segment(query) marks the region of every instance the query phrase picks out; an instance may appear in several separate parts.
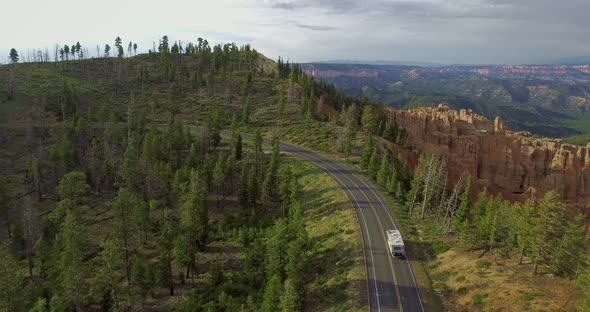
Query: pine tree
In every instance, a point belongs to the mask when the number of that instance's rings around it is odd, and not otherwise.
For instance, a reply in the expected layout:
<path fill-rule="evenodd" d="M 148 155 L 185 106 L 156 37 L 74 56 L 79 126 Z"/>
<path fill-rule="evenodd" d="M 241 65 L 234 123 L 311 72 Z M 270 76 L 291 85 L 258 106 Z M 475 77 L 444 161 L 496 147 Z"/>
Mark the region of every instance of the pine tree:
<path fill-rule="evenodd" d="M 120 244 L 115 240 L 107 240 L 101 243 L 101 250 L 97 258 L 98 258 L 99 267 L 93 278 L 90 292 L 97 302 L 100 302 L 103 310 L 109 310 L 119 305 L 120 297 L 123 297 L 121 286 L 120 288 L 118 280 L 120 276 L 119 271 L 123 264 L 123 260 L 121 256 L 123 252 L 120 247 Z"/>
<path fill-rule="evenodd" d="M 401 201 L 405 200 L 404 199 L 403 192 L 402 182 L 400 181 L 398 181 L 395 193 L 396 198 Z"/>
<path fill-rule="evenodd" d="M 180 235 L 176 238 L 175 253 L 181 262 L 187 267 L 186 272 L 186 277 L 189 277 L 190 272 L 196 268 L 196 264 L 195 255 L 198 250 L 203 250 L 206 244 L 208 229 L 208 220 L 206 202 L 206 194 L 196 182 L 191 185 L 190 191 L 179 208 L 180 224 Z M 194 182 L 197 177 L 192 177 Z"/>
<path fill-rule="evenodd" d="M 389 180 L 391 174 L 389 169 L 391 165 L 390 164 L 389 157 L 388 153 L 385 153 L 381 160 L 381 163 L 379 169 L 377 173 L 377 183 L 381 186 L 385 188 L 387 187 L 388 183 L 388 178 Z"/>
<path fill-rule="evenodd" d="M 80 223 L 77 213 L 70 210 L 66 214 L 65 220 L 62 228 L 59 234 L 60 250 L 58 266 L 59 268 L 59 279 L 61 283 L 61 295 L 67 305 L 74 308 L 78 311 L 82 309 L 83 300 L 85 295 L 85 272 L 84 259 L 87 247 L 87 241 L 84 229 Z"/>
<path fill-rule="evenodd" d="M 276 312 L 281 302 L 281 298 L 283 291 L 283 286 L 280 277 L 277 275 L 275 275 L 270 278 L 265 287 L 264 292 L 262 304 L 262 312 Z"/>
<path fill-rule="evenodd" d="M 578 268 L 582 258 L 587 254 L 587 248 L 585 244 L 586 231 L 584 227 L 584 215 L 580 214 L 567 221 L 564 227 L 562 236 L 554 249 L 554 258 L 551 267 L 553 274 L 560 276 L 573 277 L 577 268 Z"/>
<path fill-rule="evenodd" d="M 470 228 L 469 227 L 469 222 L 468 215 L 470 207 L 471 176 L 468 176 L 466 181 L 464 185 L 463 191 L 460 199 L 460 203 L 458 208 L 454 215 L 454 225 L 461 245 L 465 247 L 467 245 Z"/>
<path fill-rule="evenodd" d="M 373 106 L 369 105 L 365 105 L 367 106 L 364 106 L 362 115 L 361 119 L 362 125 L 364 129 L 368 135 L 372 135 L 376 134 L 378 125 Z"/>
<path fill-rule="evenodd" d="M 369 135 L 366 140 L 365 143 L 361 157 L 361 167 L 364 171 L 368 169 L 372 154 L 373 154 L 373 150 L 375 149 L 375 142 L 373 136 Z"/>
<path fill-rule="evenodd" d="M 563 221 L 566 217 L 567 206 L 561 201 L 558 193 L 551 191 L 546 193 L 537 206 L 537 211 L 539 218 L 532 236 L 531 255 L 534 265 L 533 273 L 536 274 L 539 265 L 541 264 L 554 262 L 556 254 L 554 253 L 555 247 L 559 245 L 559 241 L 563 234 L 564 230 L 564 226 Z"/>
<path fill-rule="evenodd" d="M 242 138 L 240 133 L 236 132 L 235 132 L 232 137 L 233 138 L 232 143 L 232 150 L 233 156 L 236 160 L 240 160 L 242 157 Z"/>
<path fill-rule="evenodd" d="M 13 48 L 10 50 L 9 57 L 12 64 L 18 63 L 19 59 L 19 57 L 18 53 L 16 49 Z"/>
<path fill-rule="evenodd" d="M 218 146 L 221 140 L 221 113 L 219 109 L 210 109 L 209 114 L 207 120 L 207 127 L 209 134 L 209 144 L 214 147 Z"/>
<path fill-rule="evenodd" d="M 81 200 L 89 193 L 90 188 L 86 182 L 86 174 L 79 172 L 68 172 L 62 179 L 56 189 L 57 192 L 62 200 L 70 200 L 76 205 L 80 204 Z"/>
<path fill-rule="evenodd" d="M 58 146 L 58 152 L 59 158 L 61 162 L 60 164 L 62 169 L 64 173 L 68 172 L 72 170 L 76 167 L 78 160 L 76 153 L 76 150 L 73 145 L 70 134 L 65 130 Z"/>
<path fill-rule="evenodd" d="M 378 171 L 379 161 L 378 157 L 377 148 L 375 147 L 374 146 L 368 166 L 368 175 L 374 179 L 376 176 Z"/>
<path fill-rule="evenodd" d="M 8 179 L 4 176 L 0 176 L 0 215 L 6 223 L 6 227 L 8 234 L 8 238 L 12 238 L 11 222 L 10 222 L 12 218 L 10 214 L 12 205 L 12 197 L 10 196 L 11 192 L 9 187 L 10 183 Z"/>
<path fill-rule="evenodd" d="M 248 202 L 252 204 L 255 204 L 259 196 L 258 180 L 257 179 L 255 170 L 252 166 L 248 171 L 248 180 L 247 184 L 248 194 Z"/>
<path fill-rule="evenodd" d="M 48 303 L 46 298 L 40 298 L 36 301 L 35 305 L 27 312 L 50 312 L 48 308 Z"/>
<path fill-rule="evenodd" d="M 522 264 L 525 253 L 532 250 L 530 250 L 536 230 L 538 227 L 537 221 L 538 219 L 535 204 L 530 200 L 522 204 L 519 204 L 514 206 L 516 220 L 515 221 L 515 229 L 517 234 L 516 238 L 516 242 L 520 251 L 519 265 Z"/>
<path fill-rule="evenodd" d="M 582 297 L 583 298 L 579 299 L 578 307 L 582 311 L 590 311 L 590 266 L 586 265 L 579 274 L 576 279 L 576 283 L 582 292 Z"/>
<path fill-rule="evenodd" d="M 354 139 L 356 136 L 356 120 L 355 120 L 351 118 L 347 118 L 345 122 L 344 144 L 344 153 L 347 155 L 351 155 L 352 151 L 352 147 Z"/>
<path fill-rule="evenodd" d="M 238 199 L 239 203 L 242 208 L 248 206 L 248 200 L 249 196 L 248 189 L 248 180 L 249 172 L 248 168 L 249 168 L 248 164 L 245 162 L 243 162 L 242 167 L 238 191 Z"/>
<path fill-rule="evenodd" d="M 174 295 L 173 265 L 172 265 L 174 246 L 174 242 L 177 234 L 176 231 L 176 225 L 172 217 L 169 213 L 166 213 L 159 237 L 156 245 L 159 252 L 159 262 L 162 264 L 163 276 L 164 279 L 169 288 L 169 294 L 170 296 Z"/>
<path fill-rule="evenodd" d="M 484 241 L 486 239 L 488 232 L 488 225 L 486 217 L 487 213 L 488 203 L 490 199 L 484 190 L 478 194 L 477 200 L 474 205 L 474 211 L 475 213 L 473 217 L 474 224 L 475 230 L 475 240 L 478 242 Z"/>
<path fill-rule="evenodd" d="M 142 307 L 145 308 L 145 302 L 148 295 L 151 290 L 152 286 L 150 278 L 147 264 L 144 257 L 140 255 L 134 258 L 132 270 L 132 278 L 138 286 L 139 288 L 138 290 Z"/>
<path fill-rule="evenodd" d="M 251 112 L 252 108 L 251 105 L 251 101 L 249 96 L 247 96 L 245 100 L 245 103 L 243 109 L 242 119 L 244 123 L 248 124 L 250 120 Z"/>
<path fill-rule="evenodd" d="M 265 265 L 267 276 L 270 280 L 275 275 L 281 279 L 285 278 L 285 269 L 287 262 L 287 257 L 289 234 L 289 227 L 286 219 L 278 219 L 275 223 L 273 227 L 268 230 L 266 234 L 266 254 Z"/>
<path fill-rule="evenodd" d="M 144 171 L 139 160 L 132 142 L 129 142 L 123 156 L 123 162 L 120 167 L 118 173 L 122 181 L 122 186 L 138 194 L 143 194 L 144 190 L 143 184 L 144 182 Z"/>
<path fill-rule="evenodd" d="M 286 111 L 286 103 L 284 87 L 283 89 L 282 87 L 279 95 L 278 108 L 278 112 L 279 120 L 281 123 L 283 119 Z"/>
<path fill-rule="evenodd" d="M 89 170 L 94 187 L 96 193 L 99 193 L 101 189 L 101 186 L 105 177 L 105 172 L 103 156 L 100 144 L 94 137 L 91 142 L 90 157 L 88 162 Z"/>
<path fill-rule="evenodd" d="M 132 213 L 132 217 L 133 227 L 136 232 L 136 239 L 142 243 L 147 243 L 147 235 L 149 228 L 150 223 L 149 208 L 148 203 L 139 198 L 138 197 L 137 201 L 133 207 Z"/>
<path fill-rule="evenodd" d="M 118 192 L 114 205 L 117 234 L 125 254 L 125 269 L 127 282 L 131 279 L 130 273 L 131 267 L 130 257 L 131 249 L 131 234 L 133 230 L 132 227 L 132 212 L 137 209 L 136 206 L 140 204 L 138 199 L 135 195 L 125 188 L 121 188 Z"/>
<path fill-rule="evenodd" d="M 189 152 L 186 163 L 188 167 L 192 169 L 196 168 L 198 164 L 198 159 L 196 146 L 193 142 L 190 147 Z"/>
<path fill-rule="evenodd" d="M 203 181 L 205 186 L 207 190 L 211 190 L 211 188 L 213 180 L 213 173 L 215 166 L 215 162 L 211 154 L 207 153 L 203 161 L 200 174 L 204 181 Z"/>
<path fill-rule="evenodd" d="M 259 156 L 261 152 L 262 154 L 262 144 L 263 140 L 261 131 L 257 128 L 254 133 L 254 137 L 255 155 L 255 171 L 256 175 L 258 175 L 259 161 Z"/>
<path fill-rule="evenodd" d="M 281 296 L 280 302 L 281 312 L 296 312 L 301 311 L 301 295 L 299 290 L 296 284 L 292 279 L 289 278 L 285 280 L 284 286 L 284 290 Z"/>
<path fill-rule="evenodd" d="M 0 247 L 0 290 L 0 311 L 20 311 L 24 303 L 22 291 L 24 284 L 24 277 L 21 273 L 21 269 L 18 260 L 13 257 L 9 249 L 6 245 L 2 244 Z"/>
<path fill-rule="evenodd" d="M 216 205 L 219 209 L 220 196 L 224 195 L 223 194 L 224 183 L 226 179 L 225 174 L 225 168 L 226 160 L 222 153 L 219 153 L 218 159 L 215 166 L 213 173 L 213 184 L 216 189 Z"/>
<path fill-rule="evenodd" d="M 292 227 L 294 227 L 295 234 L 296 235 L 295 239 L 288 243 L 287 255 L 287 259 L 285 267 L 286 276 L 294 285 L 299 292 L 305 283 L 307 261 L 305 253 L 306 245 L 306 234 L 304 228 L 302 211 L 301 206 L 297 200 L 292 204 L 291 209 Z"/>
<path fill-rule="evenodd" d="M 398 175 L 397 170 L 394 164 L 392 164 L 390 170 L 389 175 L 387 178 L 386 186 L 386 190 L 391 194 L 396 194 L 397 190 L 397 188 L 400 183 Z"/>

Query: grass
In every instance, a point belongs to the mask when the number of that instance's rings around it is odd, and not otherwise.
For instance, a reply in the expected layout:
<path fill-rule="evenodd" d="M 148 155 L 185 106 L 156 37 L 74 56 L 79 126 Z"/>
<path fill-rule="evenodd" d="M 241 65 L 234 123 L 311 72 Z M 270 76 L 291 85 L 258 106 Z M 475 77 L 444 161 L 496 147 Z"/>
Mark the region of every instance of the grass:
<path fill-rule="evenodd" d="M 576 118 L 574 119 L 565 120 L 564 123 L 565 124 L 569 126 L 586 134 L 590 134 L 590 112 L 582 112 L 580 113 L 576 113 Z"/>
<path fill-rule="evenodd" d="M 486 260 L 479 260 L 477 261 L 476 262 L 476 268 L 481 269 L 487 269 L 491 267 L 492 263 L 490 261 Z"/>
<path fill-rule="evenodd" d="M 306 229 L 311 239 L 315 244 L 311 261 L 315 274 L 308 290 L 308 311 L 368 311 L 366 287 L 366 278 L 360 232 L 353 208 L 346 195 L 330 177 L 312 164 L 293 157 L 288 157 L 283 161 L 282 166 L 290 166 L 299 177 L 299 181 L 304 189 L 302 204 L 305 208 Z"/>
<path fill-rule="evenodd" d="M 477 306 L 483 306 L 484 300 L 488 295 L 486 294 L 481 293 L 473 294 L 472 305 Z"/>

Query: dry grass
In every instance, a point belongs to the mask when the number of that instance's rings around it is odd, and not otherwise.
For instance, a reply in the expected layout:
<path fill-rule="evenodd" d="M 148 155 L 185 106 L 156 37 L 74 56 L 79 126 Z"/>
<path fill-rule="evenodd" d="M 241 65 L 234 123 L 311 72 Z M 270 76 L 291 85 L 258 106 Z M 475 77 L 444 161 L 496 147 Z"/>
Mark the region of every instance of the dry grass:
<path fill-rule="evenodd" d="M 477 311 L 481 310 L 498 311 L 570 311 L 575 310 L 575 298 L 577 294 L 573 282 L 546 274 L 532 275 L 533 268 L 530 264 L 518 265 L 518 257 L 506 258 L 487 254 L 479 260 L 478 258 L 482 251 L 464 252 L 450 250 L 439 255 L 436 261 L 430 264 L 431 275 L 435 281 L 435 287 L 444 297 L 445 308 L 450 311 Z"/>

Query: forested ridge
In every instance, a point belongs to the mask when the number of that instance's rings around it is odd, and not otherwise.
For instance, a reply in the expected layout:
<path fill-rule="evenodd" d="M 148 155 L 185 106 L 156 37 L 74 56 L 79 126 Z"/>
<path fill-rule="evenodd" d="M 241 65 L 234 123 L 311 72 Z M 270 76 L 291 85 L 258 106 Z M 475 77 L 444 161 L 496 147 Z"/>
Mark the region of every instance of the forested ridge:
<path fill-rule="evenodd" d="M 391 145 L 410 143 L 394 121 L 385 117 L 379 104 L 348 96 L 302 73 L 297 64 L 269 60 L 248 45 L 222 44 L 211 46 L 201 37 L 194 43 L 171 42 L 165 35 L 147 54 L 137 54 L 137 47 L 130 41 L 126 55 L 120 38 L 111 46 L 98 47 L 96 59 L 80 44 L 55 48 L 55 62 L 49 62 L 49 52 L 39 53 L 33 63 L 3 65 L 0 82 L 9 87 L 0 92 L 1 102 L 0 209 L 2 251 L 0 257 L 0 311 L 117 311 L 122 310 L 235 311 L 296 311 L 313 309 L 312 285 L 320 284 L 329 264 L 321 262 L 318 244 L 309 238 L 304 221 L 303 186 L 298 183 L 302 174 L 289 157 L 279 153 L 281 139 L 344 157 L 366 173 L 391 196 L 410 254 L 426 254 L 424 262 L 434 261 L 440 249 L 474 250 L 500 257 L 518 255 L 513 261 L 532 263 L 531 273 L 551 273 L 566 279 L 577 280 L 586 297 L 590 292 L 585 217 L 572 211 L 553 192 L 525 203 L 510 203 L 485 192 L 476 197 L 470 191 L 471 177 L 464 176 L 457 185 L 447 185 L 443 159 L 423 154 L 416 169 L 411 170 L 402 156 L 393 152 Z M 325 289 L 314 296 L 329 297 L 336 289 L 324 281 Z M 422 239 L 435 241 L 439 250 L 419 246 Z M 440 297 L 446 296 L 433 280 Z M 19 63 L 18 51 L 10 58 Z"/>
<path fill-rule="evenodd" d="M 8 66 L 2 78 L 11 87 L 3 100 L 7 107 L 23 111 L 3 111 L 2 141 L 4 145 L 0 187 L 3 228 L 1 311 L 156 310 L 201 311 L 298 311 L 306 307 L 306 285 L 313 281 L 309 276 L 323 266 L 311 266 L 307 260 L 318 246 L 308 238 L 304 225 L 299 176 L 291 163 L 284 167 L 277 136 L 266 145 L 255 113 L 262 105 L 259 100 L 270 104 L 279 117 L 262 122 L 280 124 L 292 114 L 311 121 L 322 116 L 314 111 L 317 92 L 337 93 L 329 86 L 313 82 L 295 66 L 265 59 L 250 47 L 231 44 L 210 46 L 205 39 L 183 47 L 179 42 L 170 45 L 165 35 L 156 51 L 132 57 L 132 47 L 125 58 L 120 38 L 115 39 L 113 58 L 108 44 L 100 58 L 86 58 L 79 44 L 59 49 L 59 61 L 52 64 L 42 57 L 34 63 Z M 220 250 L 214 260 L 205 252 L 210 248 Z M 241 252 L 225 253 L 236 248 Z"/>

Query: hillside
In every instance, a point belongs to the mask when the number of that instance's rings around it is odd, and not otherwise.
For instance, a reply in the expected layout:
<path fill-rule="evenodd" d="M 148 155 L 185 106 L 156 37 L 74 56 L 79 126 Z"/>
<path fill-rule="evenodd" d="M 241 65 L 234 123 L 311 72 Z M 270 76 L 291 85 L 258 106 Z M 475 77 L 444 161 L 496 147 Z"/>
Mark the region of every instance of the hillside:
<path fill-rule="evenodd" d="M 350 201 L 326 173 L 300 159 L 282 153 L 279 142 L 289 142 L 322 152 L 376 183 L 401 230 L 423 300 L 429 311 L 499 309 L 570 308 L 590 306 L 590 271 L 583 216 L 578 213 L 588 194 L 587 150 L 551 140 L 537 140 L 509 130 L 474 113 L 445 107 L 398 110 L 344 94 L 332 85 L 305 74 L 298 65 L 270 60 L 250 47 L 231 44 L 209 46 L 207 40 L 181 47 L 163 39 L 158 53 L 91 59 L 73 57 L 67 61 L 13 64 L 0 68 L 0 84 L 11 86 L 0 91 L 0 290 L 0 311 L 73 311 L 77 310 L 194 311 L 367 311 L 367 278 L 360 229 Z M 500 279 L 510 300 L 503 300 L 493 291 Z M 375 81 L 374 72 L 359 70 L 354 77 Z M 464 270 L 460 273 L 453 264 L 458 258 Z M 409 66 L 389 74 L 403 76 Z M 550 192 L 558 186 L 561 193 Z"/>
<path fill-rule="evenodd" d="M 302 67 L 314 77 L 334 83 L 337 87 L 356 96 L 365 96 L 374 101 L 379 101 L 395 107 L 433 106 L 442 102 L 448 103 L 453 109 L 472 109 L 492 119 L 498 115 L 514 130 L 527 131 L 543 136 L 564 137 L 588 132 L 590 101 L 590 77 L 588 65 L 568 66 L 547 65 L 529 66 L 454 66 L 432 67 L 345 64 L 306 64 Z"/>
<path fill-rule="evenodd" d="M 12 87 L 1 91 L 0 154 L 0 311 L 45 311 L 104 310 L 185 311 L 273 311 L 281 304 L 293 311 L 366 311 L 365 273 L 359 231 L 350 202 L 326 174 L 302 160 L 282 154 L 270 130 L 279 124 L 293 130 L 304 121 L 298 106 L 300 93 L 316 86 L 305 76 L 285 94 L 286 81 L 279 74 L 277 64 L 247 46 L 223 45 L 209 46 L 206 40 L 190 51 L 178 53 L 178 44 L 162 45 L 160 53 L 129 57 L 69 60 L 57 63 L 27 63 L 1 67 L 0 83 Z M 307 122 L 307 136 L 332 140 L 336 137 L 326 128 L 323 133 L 314 133 L 317 121 Z M 263 135 L 270 140 L 263 144 Z"/>

